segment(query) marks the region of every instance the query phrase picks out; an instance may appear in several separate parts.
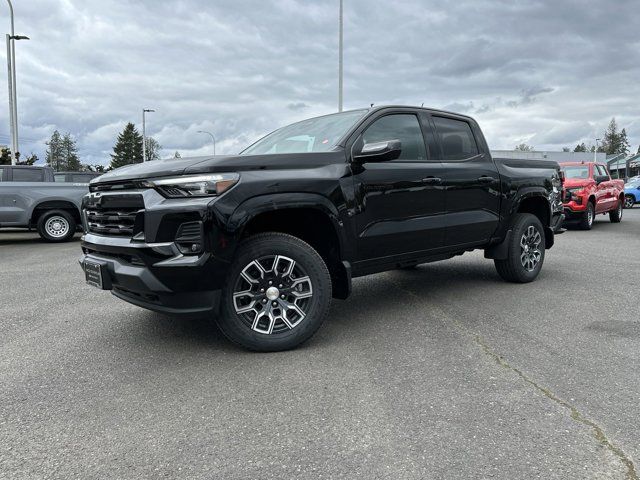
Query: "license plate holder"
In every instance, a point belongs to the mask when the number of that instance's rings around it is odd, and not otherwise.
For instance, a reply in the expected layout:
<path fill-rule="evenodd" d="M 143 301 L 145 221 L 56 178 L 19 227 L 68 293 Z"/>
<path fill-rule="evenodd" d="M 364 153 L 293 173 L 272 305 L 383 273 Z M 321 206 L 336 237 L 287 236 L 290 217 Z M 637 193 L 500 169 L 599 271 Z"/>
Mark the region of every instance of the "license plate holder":
<path fill-rule="evenodd" d="M 104 289 L 104 276 L 103 265 L 99 263 L 89 260 L 85 260 L 84 265 L 85 277 L 86 283 L 90 285 L 100 289 Z"/>

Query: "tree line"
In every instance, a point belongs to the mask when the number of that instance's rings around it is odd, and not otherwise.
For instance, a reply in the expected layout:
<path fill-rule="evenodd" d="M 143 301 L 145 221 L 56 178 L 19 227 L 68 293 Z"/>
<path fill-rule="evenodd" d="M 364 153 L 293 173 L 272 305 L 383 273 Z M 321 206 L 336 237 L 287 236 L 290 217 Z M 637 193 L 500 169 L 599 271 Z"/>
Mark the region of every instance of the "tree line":
<path fill-rule="evenodd" d="M 50 138 L 46 143 L 47 147 L 45 160 L 47 165 L 51 167 L 56 171 L 94 171 L 102 173 L 123 166 L 135 163 L 141 163 L 143 158 L 143 139 L 133 123 L 127 123 L 123 130 L 118 136 L 111 155 L 111 163 L 106 167 L 102 165 L 91 165 L 81 162 L 78 152 L 77 141 L 70 133 L 61 134 L 58 130 L 54 130 Z M 162 147 L 153 137 L 146 137 L 146 162 L 160 159 Z M 40 159 L 33 153 L 22 160 L 17 152 L 17 165 L 32 165 Z M 0 165 L 7 165 L 11 164 L 10 150 L 5 147 L 0 150 Z M 175 152 L 174 157 L 179 158 L 180 154 Z"/>
<path fill-rule="evenodd" d="M 618 124 L 613 117 L 604 133 L 601 141 L 597 148 L 597 152 L 604 153 L 608 155 L 614 155 L 623 154 L 628 155 L 631 151 L 631 147 L 625 127 L 619 130 Z M 591 145 L 587 146 L 583 141 L 575 146 L 572 152 L 596 152 L 596 145 Z M 524 143 L 515 146 L 515 150 L 522 151 L 533 151 L 534 147 Z M 568 147 L 564 147 L 563 151 L 568 153 L 572 150 Z M 640 145 L 635 153 L 640 154 Z"/>

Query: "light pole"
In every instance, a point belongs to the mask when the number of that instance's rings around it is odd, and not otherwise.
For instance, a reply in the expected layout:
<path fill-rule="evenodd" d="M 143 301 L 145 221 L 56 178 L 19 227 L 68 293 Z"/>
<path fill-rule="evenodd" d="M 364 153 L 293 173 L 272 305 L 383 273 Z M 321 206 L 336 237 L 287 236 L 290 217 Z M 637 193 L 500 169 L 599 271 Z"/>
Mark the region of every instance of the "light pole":
<path fill-rule="evenodd" d="M 17 152 L 19 151 L 18 130 L 17 100 L 16 81 L 15 54 L 15 40 L 30 39 L 27 36 L 15 35 L 13 6 L 11 0 L 7 0 L 9 5 L 11 24 L 11 35 L 6 35 L 7 51 L 8 81 L 9 97 L 9 110 L 12 144 L 11 156 L 13 166 L 17 161 Z"/>
<path fill-rule="evenodd" d="M 214 152 L 214 157 L 216 154 L 216 140 L 214 136 L 211 132 L 207 131 L 199 131 L 196 133 L 208 134 L 211 138 L 213 142 Z"/>
<path fill-rule="evenodd" d="M 341 112 L 343 111 L 343 0 L 340 0 L 339 13 L 339 66 L 338 97 L 338 111 Z"/>
<path fill-rule="evenodd" d="M 146 160 L 146 116 L 145 118 L 146 113 L 151 112 L 155 112 L 155 110 L 151 109 L 144 109 L 143 107 L 142 113 L 143 135 L 143 162 L 147 161 Z"/>
<path fill-rule="evenodd" d="M 598 161 L 597 160 L 597 158 L 598 144 L 599 140 L 601 140 L 600 138 L 596 138 L 595 141 L 594 158 L 594 162 Z"/>

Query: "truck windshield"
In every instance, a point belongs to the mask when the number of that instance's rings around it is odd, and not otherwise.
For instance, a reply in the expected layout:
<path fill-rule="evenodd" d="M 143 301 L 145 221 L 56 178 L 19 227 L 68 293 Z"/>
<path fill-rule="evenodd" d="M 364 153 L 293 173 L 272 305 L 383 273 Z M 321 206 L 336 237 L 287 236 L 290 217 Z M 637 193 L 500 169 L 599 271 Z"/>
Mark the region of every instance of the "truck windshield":
<path fill-rule="evenodd" d="M 313 118 L 301 121 L 279 129 L 264 137 L 243 151 L 241 155 L 275 154 L 280 153 L 294 153 L 325 152 L 331 150 L 348 130 L 368 112 L 363 109 Z"/>
<path fill-rule="evenodd" d="M 567 166 L 563 168 L 565 174 L 565 178 L 570 179 L 589 179 L 589 169 L 587 165 L 582 166 Z"/>

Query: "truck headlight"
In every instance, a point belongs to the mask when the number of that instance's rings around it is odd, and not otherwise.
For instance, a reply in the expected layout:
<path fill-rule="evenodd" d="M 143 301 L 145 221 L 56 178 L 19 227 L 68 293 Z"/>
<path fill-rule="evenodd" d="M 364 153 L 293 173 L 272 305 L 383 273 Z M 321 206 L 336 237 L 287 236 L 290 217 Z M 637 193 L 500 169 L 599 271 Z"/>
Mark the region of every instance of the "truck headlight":
<path fill-rule="evenodd" d="M 155 180 L 149 180 L 145 182 L 149 187 L 155 188 L 168 198 L 203 197 L 220 195 L 237 183 L 240 177 L 237 173 L 222 173 L 220 174 L 210 174 L 194 175 L 166 178 Z"/>

